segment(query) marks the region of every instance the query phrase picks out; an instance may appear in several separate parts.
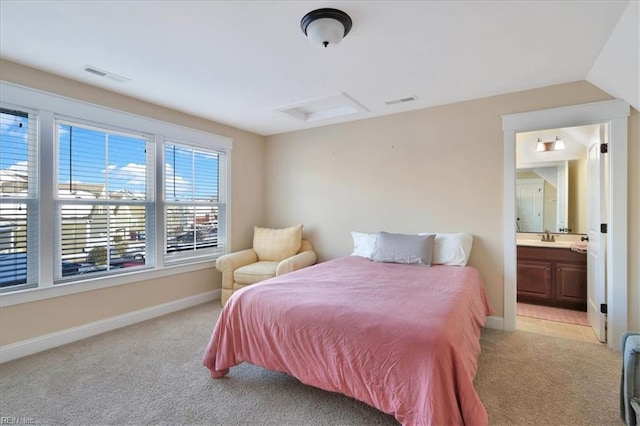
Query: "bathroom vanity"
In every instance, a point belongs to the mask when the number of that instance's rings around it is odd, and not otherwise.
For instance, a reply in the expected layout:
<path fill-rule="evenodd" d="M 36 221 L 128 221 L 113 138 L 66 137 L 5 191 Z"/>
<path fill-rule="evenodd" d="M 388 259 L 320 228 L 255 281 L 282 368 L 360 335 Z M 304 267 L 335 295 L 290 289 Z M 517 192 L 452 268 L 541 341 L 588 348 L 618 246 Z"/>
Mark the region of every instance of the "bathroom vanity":
<path fill-rule="evenodd" d="M 570 244 L 553 242 L 545 243 L 535 241 L 519 242 L 517 248 L 517 300 L 521 302 L 586 311 L 587 307 L 587 258 L 586 253 L 578 253 L 570 249 Z"/>

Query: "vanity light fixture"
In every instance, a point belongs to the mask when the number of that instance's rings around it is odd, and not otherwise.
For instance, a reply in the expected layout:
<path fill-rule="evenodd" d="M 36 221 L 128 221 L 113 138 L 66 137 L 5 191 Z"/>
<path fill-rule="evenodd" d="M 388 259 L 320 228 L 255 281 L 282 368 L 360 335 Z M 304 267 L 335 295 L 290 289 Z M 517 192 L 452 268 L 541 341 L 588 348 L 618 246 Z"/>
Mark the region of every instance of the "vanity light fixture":
<path fill-rule="evenodd" d="M 336 9 L 328 8 L 320 8 L 312 11 L 306 14 L 301 20 L 300 25 L 302 30 L 312 43 L 320 47 L 327 47 L 331 44 L 337 44 L 348 34 L 352 26 L 352 19 L 344 12 Z"/>
<path fill-rule="evenodd" d="M 536 148 L 536 152 L 559 151 L 566 149 L 564 143 L 560 138 L 556 136 L 554 141 L 543 142 L 540 138 L 537 139 Z"/>

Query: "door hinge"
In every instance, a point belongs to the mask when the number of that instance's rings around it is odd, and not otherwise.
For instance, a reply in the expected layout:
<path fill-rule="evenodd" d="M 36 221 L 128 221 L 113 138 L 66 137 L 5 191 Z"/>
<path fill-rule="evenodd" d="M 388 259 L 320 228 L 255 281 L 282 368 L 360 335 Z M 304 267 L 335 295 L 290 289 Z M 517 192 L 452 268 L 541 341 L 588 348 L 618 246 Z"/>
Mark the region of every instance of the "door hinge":
<path fill-rule="evenodd" d="M 608 153 L 608 144 L 606 143 L 602 143 L 600 146 L 600 152 L 601 154 L 605 154 Z"/>
<path fill-rule="evenodd" d="M 603 314 L 607 314 L 607 304 L 604 303 L 600 305 L 600 312 Z"/>
<path fill-rule="evenodd" d="M 608 224 L 605 223 L 600 225 L 600 229 L 601 233 L 602 233 L 606 234 L 608 231 Z"/>

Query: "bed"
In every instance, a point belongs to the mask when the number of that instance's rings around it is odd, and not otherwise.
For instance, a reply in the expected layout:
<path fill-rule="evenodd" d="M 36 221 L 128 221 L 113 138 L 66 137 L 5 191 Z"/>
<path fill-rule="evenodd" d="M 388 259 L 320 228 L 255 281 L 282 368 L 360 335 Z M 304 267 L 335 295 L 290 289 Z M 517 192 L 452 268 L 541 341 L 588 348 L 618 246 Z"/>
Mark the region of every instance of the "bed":
<path fill-rule="evenodd" d="M 203 364 L 209 369 L 212 379 L 228 375 L 230 368 L 243 362 L 286 373 L 309 385 L 355 398 L 394 416 L 401 423 L 407 425 L 487 424 L 487 413 L 473 385 L 480 350 L 479 335 L 487 316 L 493 314 L 478 270 L 472 267 L 434 265 L 430 267 L 389 263 L 378 263 L 359 256 L 346 256 L 264 281 L 237 291 L 222 310 L 204 354 Z"/>

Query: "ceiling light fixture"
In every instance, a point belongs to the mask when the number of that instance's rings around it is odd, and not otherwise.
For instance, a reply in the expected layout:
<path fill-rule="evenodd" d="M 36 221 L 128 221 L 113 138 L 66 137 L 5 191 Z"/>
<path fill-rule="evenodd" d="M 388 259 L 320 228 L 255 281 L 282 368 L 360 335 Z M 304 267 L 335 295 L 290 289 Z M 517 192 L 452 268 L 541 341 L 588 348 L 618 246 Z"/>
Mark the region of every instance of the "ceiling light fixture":
<path fill-rule="evenodd" d="M 327 47 L 331 44 L 337 44 L 348 34 L 352 26 L 352 20 L 346 13 L 336 9 L 328 8 L 322 8 L 307 13 L 301 20 L 300 25 L 303 32 L 309 39 L 314 44 L 320 47 Z"/>

